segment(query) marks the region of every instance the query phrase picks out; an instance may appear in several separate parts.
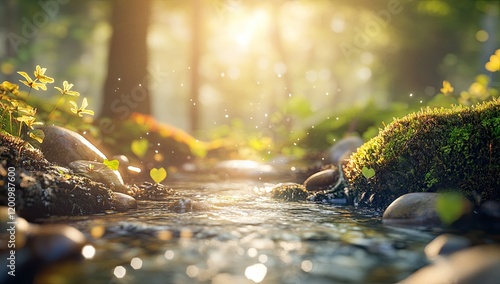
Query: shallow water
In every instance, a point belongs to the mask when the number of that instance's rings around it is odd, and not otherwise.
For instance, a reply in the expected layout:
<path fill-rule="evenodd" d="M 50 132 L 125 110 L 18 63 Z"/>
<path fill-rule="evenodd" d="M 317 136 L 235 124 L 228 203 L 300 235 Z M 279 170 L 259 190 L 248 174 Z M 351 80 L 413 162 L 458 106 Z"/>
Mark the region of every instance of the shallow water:
<path fill-rule="evenodd" d="M 58 281 L 65 280 L 69 283 L 301 283 L 393 283 L 403 279 L 411 273 L 426 264 L 422 248 L 437 235 L 433 232 L 386 227 L 382 225 L 379 213 L 350 207 L 304 202 L 286 202 L 272 199 L 267 191 L 274 184 L 253 180 L 228 180 L 216 182 L 201 179 L 197 181 L 177 181 L 168 184 L 180 193 L 174 199 L 188 198 L 199 205 L 193 211 L 184 213 L 174 212 L 171 207 L 173 200 L 157 201 L 140 201 L 138 209 L 127 212 L 75 217 L 56 217 L 43 221 L 51 223 L 64 223 L 76 227 L 86 234 L 91 243 L 90 252 L 95 248 L 95 255 L 81 261 L 57 265 L 45 271 L 40 277 L 41 281 Z"/>

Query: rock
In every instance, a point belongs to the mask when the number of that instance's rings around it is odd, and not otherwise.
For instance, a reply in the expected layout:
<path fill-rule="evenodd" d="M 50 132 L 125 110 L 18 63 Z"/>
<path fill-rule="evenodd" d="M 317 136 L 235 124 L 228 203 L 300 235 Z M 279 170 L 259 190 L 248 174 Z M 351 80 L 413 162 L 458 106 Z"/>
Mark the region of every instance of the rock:
<path fill-rule="evenodd" d="M 441 226 L 441 221 L 436 211 L 436 205 L 437 193 L 409 193 L 398 198 L 388 206 L 383 215 L 383 223 L 389 225 L 414 225 L 437 226 Z"/>
<path fill-rule="evenodd" d="M 32 225 L 32 232 L 27 245 L 30 250 L 32 250 L 34 257 L 48 263 L 58 261 L 69 257 L 81 255 L 81 250 L 86 242 L 85 236 L 78 230 L 72 227 L 64 225 L 58 225 L 49 224 L 45 225 Z"/>
<path fill-rule="evenodd" d="M 327 152 L 327 162 L 336 165 L 345 158 L 346 158 L 357 150 L 364 142 L 360 137 L 356 136 L 350 136 L 352 137 L 347 137 L 340 140 L 332 146 L 330 148 Z"/>
<path fill-rule="evenodd" d="M 21 283 L 48 282 L 46 281 L 33 281 L 37 275 L 51 264 L 58 262 L 59 263 L 68 260 L 81 258 L 81 252 L 83 247 L 87 242 L 85 236 L 78 230 L 72 227 L 64 225 L 44 224 L 45 225 L 30 224 L 26 222 L 28 232 L 25 245 L 23 246 L 17 246 L 17 241 L 16 239 L 15 260 L 11 261 L 13 267 L 5 266 L 0 269 L 0 283 Z M 4 259 L 11 255 L 6 251 L 0 251 L 0 256 Z M 21 218 L 17 218 L 17 230 L 22 229 L 19 226 Z M 10 271 L 15 271 L 15 279 L 7 273 Z"/>
<path fill-rule="evenodd" d="M 294 183 L 281 183 L 273 187 L 271 191 L 272 197 L 277 199 L 281 199 L 287 201 L 301 201 L 306 200 L 309 194 L 307 190 L 303 185 Z"/>
<path fill-rule="evenodd" d="M 453 254 L 447 259 L 425 267 L 414 273 L 400 283 L 405 284 L 418 284 L 422 283 L 431 284 L 445 284 L 450 283 L 473 284 L 477 283 L 486 284 L 492 284 L 497 283 L 500 278 L 500 245 L 482 245 L 459 251 Z"/>
<path fill-rule="evenodd" d="M 103 162 L 106 157 L 102 152 L 81 135 L 73 131 L 57 126 L 45 126 L 42 130 L 44 131 L 45 137 L 41 147 L 45 157 L 48 160 L 63 166 L 67 166 L 72 162 L 78 160 L 83 160 Z"/>
<path fill-rule="evenodd" d="M 335 166 L 335 168 L 324 170 L 314 174 L 305 180 L 304 185 L 308 191 L 326 190 L 331 188 L 336 185 L 340 178 L 340 174 L 339 170 Z"/>
<path fill-rule="evenodd" d="M 500 202 L 492 201 L 486 201 L 479 207 L 478 212 L 478 221 L 479 227 L 483 230 L 494 233 L 500 233 Z"/>
<path fill-rule="evenodd" d="M 130 209 L 136 209 L 137 207 L 137 201 L 131 196 L 123 193 L 117 192 L 113 192 L 112 201 L 112 205 L 114 209 L 121 212 L 126 211 Z"/>
<path fill-rule="evenodd" d="M 176 201 L 170 206 L 170 210 L 171 210 L 178 213 L 184 213 L 193 211 L 193 202 L 189 199 L 180 199 Z"/>
<path fill-rule="evenodd" d="M 383 223 L 388 225 L 415 226 L 425 226 L 430 227 L 443 225 L 436 209 L 436 204 L 439 194 L 437 193 L 429 193 L 422 192 L 418 193 L 412 193 L 406 194 L 398 198 L 391 203 L 384 212 L 383 217 Z M 472 204 L 468 200 L 463 199 L 462 207 L 461 211 L 453 223 L 462 226 L 468 226 L 467 219 L 463 217 L 468 214 Z M 458 220 L 464 222 L 454 222 Z"/>
<path fill-rule="evenodd" d="M 395 120 L 384 128 L 378 135 L 365 143 L 354 153 L 343 167 L 344 178 L 349 183 L 349 189 L 356 196 L 359 205 L 383 209 L 398 196 L 413 192 L 436 192 L 441 189 L 451 188 L 462 193 L 471 200 L 480 195 L 482 203 L 489 200 L 500 202 L 500 179 L 497 175 L 500 171 L 500 144 L 492 141 L 499 141 L 498 120 L 500 116 L 500 99 L 495 99 L 469 107 L 459 106 L 448 108 L 427 108 Z M 363 167 L 374 169 L 375 176 L 367 179 L 363 174 Z"/>
<path fill-rule="evenodd" d="M 6 232 L 5 246 L 2 247 L 2 249 L 6 249 L 8 244 L 13 244 L 18 249 L 22 248 L 25 244 L 29 233 L 29 224 L 24 218 L 18 217 L 16 213 L 11 211 L 14 209 L 4 206 L 0 206 L 0 233 L 5 234 Z M 14 225 L 14 230 L 12 229 Z M 15 232 L 15 234 L 12 233 Z"/>
<path fill-rule="evenodd" d="M 176 194 L 176 193 L 173 189 L 162 184 L 148 182 L 146 181 L 138 185 L 134 184 L 130 186 L 127 194 L 131 195 L 133 197 L 138 200 L 164 200 Z"/>
<path fill-rule="evenodd" d="M 69 170 L 54 166 L 45 159 L 40 151 L 33 150 L 24 146 L 25 142 L 21 139 L 4 133 L 0 133 L 0 163 L 5 170 L 12 167 L 15 171 L 14 180 L 7 183 L 6 172 L 0 171 L 0 205 L 7 205 L 10 191 L 8 187 L 15 188 L 15 205 L 17 214 L 29 221 L 53 215 L 79 215 L 100 213 L 112 209 L 111 202 L 112 191 L 100 183 L 95 182 L 77 175 L 73 175 Z"/>
<path fill-rule="evenodd" d="M 467 238 L 462 236 L 447 234 L 442 234 L 429 243 L 425 248 L 425 253 L 427 257 L 431 260 L 435 259 L 440 256 L 447 256 L 460 250 L 470 247 L 473 243 Z"/>
<path fill-rule="evenodd" d="M 68 167 L 78 174 L 87 177 L 91 179 L 102 183 L 110 187 L 114 191 L 125 193 L 128 193 L 128 188 L 124 184 L 123 180 L 120 174 L 117 170 L 113 170 L 106 166 L 105 164 L 98 162 L 82 160 L 78 160 L 69 163 Z"/>

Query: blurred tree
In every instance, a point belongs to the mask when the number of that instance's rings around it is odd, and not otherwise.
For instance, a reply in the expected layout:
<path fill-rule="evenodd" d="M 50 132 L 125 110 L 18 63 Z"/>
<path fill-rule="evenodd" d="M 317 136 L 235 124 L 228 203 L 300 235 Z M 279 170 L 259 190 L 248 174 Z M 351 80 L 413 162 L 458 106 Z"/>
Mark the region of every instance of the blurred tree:
<path fill-rule="evenodd" d="M 122 119 L 126 119 L 133 112 L 139 112 L 145 114 L 151 114 L 150 98 L 148 80 L 148 59 L 147 34 L 151 11 L 151 0 L 140 1 L 130 0 L 115 0 L 113 3 L 113 13 L 111 22 L 113 30 L 113 34 L 110 43 L 108 59 L 108 73 L 104 88 L 102 109 L 101 110 L 101 117 L 106 117 Z"/>
<path fill-rule="evenodd" d="M 199 99 L 200 77 L 199 70 L 202 45 L 203 40 L 201 31 L 202 27 L 202 1 L 198 0 L 192 0 L 191 43 L 191 63 L 190 67 L 191 71 L 190 76 L 191 76 L 190 97 L 189 107 L 190 129 L 191 133 L 200 129 L 200 106 Z"/>

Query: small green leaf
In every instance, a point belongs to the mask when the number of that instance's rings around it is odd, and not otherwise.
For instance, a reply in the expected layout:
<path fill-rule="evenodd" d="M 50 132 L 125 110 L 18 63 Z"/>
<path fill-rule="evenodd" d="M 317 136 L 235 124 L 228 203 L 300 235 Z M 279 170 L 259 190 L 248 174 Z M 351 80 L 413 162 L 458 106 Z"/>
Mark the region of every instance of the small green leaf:
<path fill-rule="evenodd" d="M 158 169 L 156 168 L 154 168 L 150 170 L 150 175 L 151 177 L 155 183 L 159 183 L 163 181 L 166 178 L 167 174 L 166 170 L 162 167 Z"/>
<path fill-rule="evenodd" d="M 367 168 L 365 165 L 362 169 L 362 174 L 365 178 L 369 179 L 373 177 L 374 175 L 375 177 L 375 170 L 372 168 Z"/>
<path fill-rule="evenodd" d="M 119 165 L 119 161 L 117 160 L 110 160 L 104 159 L 103 163 L 109 168 L 112 170 L 118 170 Z"/>
<path fill-rule="evenodd" d="M 145 155 L 147 151 L 149 144 L 148 140 L 146 139 L 142 139 L 138 140 L 133 140 L 131 144 L 131 149 L 134 154 L 140 158 L 143 158 Z"/>
<path fill-rule="evenodd" d="M 43 131 L 39 129 L 34 129 L 36 130 L 31 130 L 29 133 L 29 137 L 35 140 L 40 143 L 42 143 L 45 137 L 45 135 Z"/>
<path fill-rule="evenodd" d="M 461 194 L 452 192 L 446 193 L 440 193 L 437 198 L 436 203 L 436 210 L 440 219 L 445 225 L 449 225 L 456 221 L 463 215 L 464 211 L 464 202 L 463 198 Z"/>

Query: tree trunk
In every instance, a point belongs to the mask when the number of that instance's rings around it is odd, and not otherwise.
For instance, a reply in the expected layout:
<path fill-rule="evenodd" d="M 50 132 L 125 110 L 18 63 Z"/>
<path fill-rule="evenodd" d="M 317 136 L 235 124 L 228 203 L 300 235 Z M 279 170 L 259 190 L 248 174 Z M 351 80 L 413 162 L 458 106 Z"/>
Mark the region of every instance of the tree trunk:
<path fill-rule="evenodd" d="M 129 117 L 131 113 L 136 112 L 147 114 L 151 114 L 151 107 L 148 80 L 148 71 L 147 66 L 148 62 L 147 33 L 151 11 L 151 0 L 145 0 L 139 1 L 133 0 L 114 0 L 113 7 L 112 23 L 113 33 L 110 44 L 108 62 L 108 73 L 104 88 L 103 99 L 103 103 L 100 116 L 123 120 Z"/>
<path fill-rule="evenodd" d="M 193 0 L 192 3 L 193 12 L 192 15 L 192 21 L 191 62 L 190 69 L 191 67 L 191 84 L 190 95 L 189 108 L 190 126 L 190 130 L 192 133 L 200 129 L 200 116 L 199 93 L 200 80 L 199 73 L 199 65 L 202 39 L 201 38 L 201 26 L 202 4 L 200 0 Z"/>
<path fill-rule="evenodd" d="M 4 28 L 6 33 L 13 33 L 19 35 L 20 33 L 18 24 L 19 22 L 19 10 L 18 3 L 14 0 L 8 0 L 0 5 L 2 12 L 3 12 L 1 16 L 3 22 L 1 23 Z M 18 50 L 18 46 L 14 46 L 8 36 L 5 39 L 5 55 L 2 59 L 1 57 L 0 60 L 5 63 L 9 62 L 12 63 L 18 63 L 13 59 L 17 57 Z M 17 75 L 14 71 L 13 73 L 4 74 L 7 81 L 14 82 L 16 81 Z"/>

